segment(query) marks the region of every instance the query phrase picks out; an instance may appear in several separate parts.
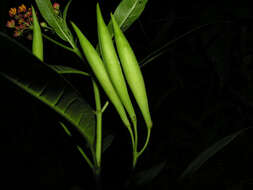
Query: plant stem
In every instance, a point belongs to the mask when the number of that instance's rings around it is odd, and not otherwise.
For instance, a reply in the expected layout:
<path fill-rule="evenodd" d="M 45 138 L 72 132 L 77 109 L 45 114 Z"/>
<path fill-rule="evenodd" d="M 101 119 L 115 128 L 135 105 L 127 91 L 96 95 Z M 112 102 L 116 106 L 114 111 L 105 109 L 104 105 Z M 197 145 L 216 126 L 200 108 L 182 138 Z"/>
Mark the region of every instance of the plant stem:
<path fill-rule="evenodd" d="M 94 79 L 91 76 L 94 93 L 96 108 L 96 117 L 97 121 L 96 124 L 97 124 L 96 129 L 96 139 L 95 156 L 93 151 L 92 151 L 94 162 L 94 166 L 93 164 L 84 152 L 82 148 L 80 146 L 76 146 L 92 170 L 96 181 L 96 188 L 97 190 L 101 190 L 102 189 L 101 182 L 101 175 L 100 177 L 101 172 L 101 168 L 102 138 L 102 113 L 106 108 L 108 104 L 108 102 L 106 103 L 102 109 L 101 108 L 101 102 L 99 89 Z M 45 38 L 59 46 L 76 54 L 80 59 L 84 61 L 84 56 L 83 58 L 82 54 L 76 44 L 69 41 L 70 45 L 73 47 L 71 48 L 43 34 Z M 67 128 L 63 125 L 65 132 Z M 72 135 L 69 133 L 68 133 L 68 134 Z"/>
<path fill-rule="evenodd" d="M 91 169 L 94 170 L 95 167 L 94 166 L 90 160 L 84 152 L 82 148 L 79 146 L 77 146 L 78 149 L 81 154 L 84 158 Z"/>
<path fill-rule="evenodd" d="M 135 141 L 135 137 L 131 127 L 130 126 L 126 126 L 129 132 L 131 139 L 133 154 L 133 165 L 132 166 L 134 170 L 137 160 L 137 155 Z"/>
<path fill-rule="evenodd" d="M 137 126 L 137 122 L 135 122 L 133 123 L 134 127 L 134 133 L 135 141 L 133 149 L 133 170 L 135 167 L 137 162 L 138 156 L 138 135 Z"/>
<path fill-rule="evenodd" d="M 44 34 L 42 34 L 44 38 L 45 38 L 50 41 L 63 48 L 69 51 L 73 52 L 75 51 L 71 48 L 55 40 Z"/>
<path fill-rule="evenodd" d="M 100 176 L 101 171 L 100 173 L 100 168 L 97 168 L 97 170 L 95 170 L 94 175 L 94 177 L 96 185 L 96 190 L 102 190 L 101 175 Z"/>
<path fill-rule="evenodd" d="M 96 120 L 97 118 L 96 127 L 96 136 L 95 155 L 93 155 L 93 157 L 95 156 L 94 160 L 95 164 L 95 167 L 93 168 L 94 178 L 96 182 L 96 188 L 97 190 L 101 190 L 102 189 L 101 180 L 101 166 L 102 148 L 102 114 L 103 112 L 106 108 L 108 104 L 108 103 L 105 104 L 103 108 L 101 108 L 101 101 L 99 89 L 97 84 L 94 78 L 91 77 L 93 88 L 95 101 L 96 107 Z M 82 60 L 84 60 L 84 59 L 80 51 L 77 46 L 74 46 L 73 48 L 73 52 Z"/>
<path fill-rule="evenodd" d="M 148 128 L 147 132 L 147 136 L 146 141 L 142 149 L 137 153 L 137 157 L 138 157 L 143 153 L 147 146 L 149 142 L 151 132 L 151 128 Z"/>
<path fill-rule="evenodd" d="M 96 132 L 96 165 L 99 169 L 101 166 L 101 159 L 102 141 L 102 118 L 101 103 L 99 89 L 94 79 L 92 77 L 92 81 L 94 93 L 96 108 L 97 125 Z"/>

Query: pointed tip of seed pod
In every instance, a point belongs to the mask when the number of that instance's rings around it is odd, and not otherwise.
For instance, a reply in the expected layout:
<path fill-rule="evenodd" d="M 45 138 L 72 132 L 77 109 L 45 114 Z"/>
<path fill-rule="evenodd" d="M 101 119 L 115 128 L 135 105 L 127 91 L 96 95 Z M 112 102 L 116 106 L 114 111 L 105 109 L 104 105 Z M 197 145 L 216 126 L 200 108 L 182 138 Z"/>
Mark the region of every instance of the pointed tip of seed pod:
<path fill-rule="evenodd" d="M 113 23 L 114 21 L 115 23 L 115 19 L 113 13 L 111 11 L 110 15 Z"/>
<path fill-rule="evenodd" d="M 110 13 L 111 19 L 113 24 L 115 24 L 116 20 L 115 22 L 115 18 L 112 12 Z"/>
<path fill-rule="evenodd" d="M 99 4 L 100 3 L 97 3 L 96 12 L 97 18 L 97 22 L 101 24 L 98 24 L 98 26 L 101 25 L 105 25 L 103 17 L 101 11 Z"/>
<path fill-rule="evenodd" d="M 97 22 L 101 22 L 100 23 L 105 25 L 103 17 L 101 11 L 99 4 L 100 3 L 97 3 L 96 8 Z"/>
<path fill-rule="evenodd" d="M 119 27 L 117 22 L 113 14 L 111 13 L 110 13 L 113 27 L 114 31 L 114 33 L 119 32 L 120 27 Z"/>
<path fill-rule="evenodd" d="M 97 1 L 96 8 L 97 13 L 100 12 L 100 7 L 98 2 Z"/>

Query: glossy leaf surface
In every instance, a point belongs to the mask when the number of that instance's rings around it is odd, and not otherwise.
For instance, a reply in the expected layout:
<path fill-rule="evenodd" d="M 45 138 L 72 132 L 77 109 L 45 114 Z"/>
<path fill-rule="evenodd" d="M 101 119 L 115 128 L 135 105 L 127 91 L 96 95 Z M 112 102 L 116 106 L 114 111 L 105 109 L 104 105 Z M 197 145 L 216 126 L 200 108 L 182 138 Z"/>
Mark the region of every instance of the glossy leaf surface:
<path fill-rule="evenodd" d="M 93 145 L 95 137 L 95 116 L 92 109 L 88 103 L 82 98 L 77 90 L 64 78 L 47 65 L 39 60 L 27 49 L 15 41 L 4 34 L 0 32 L 0 40 L 1 44 L 0 48 L 3 60 L 8 60 L 8 64 L 2 64 L 0 75 L 10 81 L 15 85 L 46 105 L 56 112 L 72 124 L 83 135 L 90 147 Z M 22 64 L 20 64 L 20 60 L 22 60 Z"/>
<path fill-rule="evenodd" d="M 63 18 L 58 15 L 55 14 L 53 7 L 50 1 L 51 0 L 35 0 L 40 12 L 40 13 L 46 21 L 53 29 L 62 40 L 67 41 L 71 44 L 72 47 L 75 47 L 73 37 L 68 27 L 66 22 Z"/>
<path fill-rule="evenodd" d="M 118 24 L 122 30 L 122 31 L 126 31 L 140 16 L 144 10 L 145 7 L 148 1 L 149 0 L 122 0 L 116 9 L 113 14 Z M 109 30 L 112 35 L 113 33 L 113 28 L 112 23 L 110 20 L 108 27 Z"/>

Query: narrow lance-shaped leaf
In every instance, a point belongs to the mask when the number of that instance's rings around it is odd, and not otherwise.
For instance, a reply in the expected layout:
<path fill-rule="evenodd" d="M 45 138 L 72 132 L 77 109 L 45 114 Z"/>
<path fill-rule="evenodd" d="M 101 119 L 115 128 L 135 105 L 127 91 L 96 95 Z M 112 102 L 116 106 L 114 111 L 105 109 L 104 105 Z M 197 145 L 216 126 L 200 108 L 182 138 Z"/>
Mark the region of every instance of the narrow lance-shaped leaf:
<path fill-rule="evenodd" d="M 188 166 L 184 171 L 179 178 L 179 180 L 183 180 L 185 178 L 190 176 L 195 172 L 214 155 L 221 150 L 231 142 L 237 137 L 244 132 L 250 128 L 245 128 L 247 129 L 242 129 L 236 132 L 221 139 L 205 150 L 196 157 Z"/>
<path fill-rule="evenodd" d="M 115 19 L 122 30 L 122 31 L 126 31 L 140 16 L 144 9 L 148 1 L 149 0 L 122 0 L 116 9 L 113 15 L 114 15 Z M 110 21 L 108 27 L 109 30 L 111 34 L 113 34 L 113 30 L 112 21 Z"/>
<path fill-rule="evenodd" d="M 33 7 L 32 8 L 33 27 L 33 38 L 32 47 L 32 51 L 35 56 L 42 61 L 43 61 L 43 42 L 41 30 L 40 25 L 38 21 L 38 19 L 36 15 L 36 13 Z"/>
<path fill-rule="evenodd" d="M 93 147 L 95 136 L 95 116 L 92 109 L 88 103 L 81 97 L 79 93 L 67 80 L 45 64 L 32 55 L 30 51 L 4 34 L 0 32 L 0 44 L 1 42 L 0 50 L 2 53 L 2 60 L 8 60 L 8 64 L 2 64 L 0 75 L 8 80 L 18 87 L 49 107 L 68 121 L 81 133 L 86 140 L 91 150 Z M 22 65 L 20 61 L 20 60 L 22 60 Z"/>
<path fill-rule="evenodd" d="M 46 21 L 53 29 L 62 40 L 67 41 L 71 44 L 72 47 L 75 47 L 75 43 L 74 42 L 73 37 L 67 25 L 67 24 L 63 18 L 55 14 L 53 7 L 50 1 L 51 0 L 35 0 L 41 14 Z"/>
<path fill-rule="evenodd" d="M 160 162 L 161 163 L 155 165 L 150 168 L 143 171 L 141 171 L 135 174 L 133 178 L 135 184 L 138 185 L 143 185 L 149 183 L 156 177 L 160 174 L 165 167 L 166 165 L 166 161 L 164 161 Z"/>

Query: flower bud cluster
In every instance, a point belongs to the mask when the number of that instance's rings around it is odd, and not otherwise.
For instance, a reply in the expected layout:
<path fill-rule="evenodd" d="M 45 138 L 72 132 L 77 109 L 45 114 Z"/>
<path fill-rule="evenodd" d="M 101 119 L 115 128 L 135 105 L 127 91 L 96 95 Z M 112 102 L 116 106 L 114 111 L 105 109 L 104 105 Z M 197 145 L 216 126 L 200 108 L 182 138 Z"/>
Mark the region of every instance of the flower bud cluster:
<path fill-rule="evenodd" d="M 32 32 L 31 32 L 33 28 L 32 11 L 31 7 L 29 8 L 28 8 L 23 4 L 17 7 L 10 8 L 9 12 L 10 20 L 7 21 L 6 26 L 7 27 L 14 30 L 13 36 L 16 37 L 24 36 L 25 35 L 27 39 L 32 40 Z M 57 15 L 61 14 L 60 13 L 60 4 L 55 2 L 54 4 L 53 2 L 53 7 L 56 14 Z M 42 28 L 47 29 L 49 28 L 45 22 L 41 22 L 40 24 Z"/>

